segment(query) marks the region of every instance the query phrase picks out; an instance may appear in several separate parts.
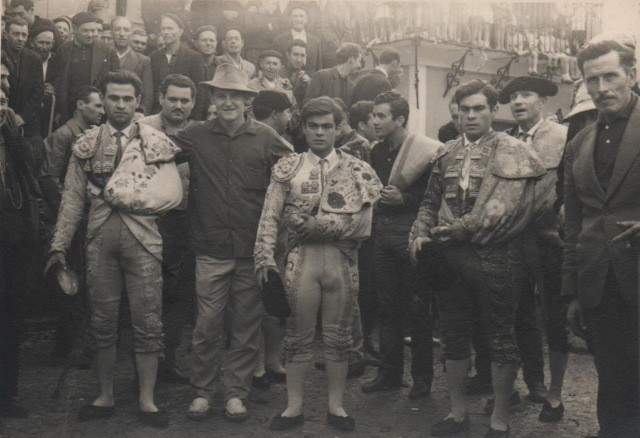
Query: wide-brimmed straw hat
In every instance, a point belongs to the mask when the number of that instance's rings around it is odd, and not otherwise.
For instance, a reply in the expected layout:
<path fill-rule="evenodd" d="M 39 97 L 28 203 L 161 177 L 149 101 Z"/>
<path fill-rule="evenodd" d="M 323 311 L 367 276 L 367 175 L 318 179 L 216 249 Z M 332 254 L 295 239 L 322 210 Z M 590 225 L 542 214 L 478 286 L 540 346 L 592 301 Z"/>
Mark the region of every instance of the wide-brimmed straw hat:
<path fill-rule="evenodd" d="M 200 84 L 219 89 L 239 91 L 255 96 L 259 93 L 251 89 L 248 86 L 249 79 L 246 73 L 233 65 L 228 63 L 223 63 L 217 67 L 213 79 L 210 81 L 206 81 L 200 82 Z"/>

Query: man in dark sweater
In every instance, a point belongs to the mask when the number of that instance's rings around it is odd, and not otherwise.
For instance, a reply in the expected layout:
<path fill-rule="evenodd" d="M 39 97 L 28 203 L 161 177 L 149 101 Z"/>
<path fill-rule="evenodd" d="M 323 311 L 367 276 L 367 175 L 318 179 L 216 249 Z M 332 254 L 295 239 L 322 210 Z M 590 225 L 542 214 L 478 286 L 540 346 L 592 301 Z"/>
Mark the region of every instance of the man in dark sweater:
<path fill-rule="evenodd" d="M 386 91 L 390 91 L 392 87 L 389 77 L 394 74 L 396 70 L 401 69 L 401 62 L 400 53 L 395 49 L 391 48 L 385 50 L 381 55 L 379 59 L 380 63 L 377 67 L 362 75 L 355 85 L 351 98 L 350 106 L 360 101 L 373 101 L 377 95 Z"/>

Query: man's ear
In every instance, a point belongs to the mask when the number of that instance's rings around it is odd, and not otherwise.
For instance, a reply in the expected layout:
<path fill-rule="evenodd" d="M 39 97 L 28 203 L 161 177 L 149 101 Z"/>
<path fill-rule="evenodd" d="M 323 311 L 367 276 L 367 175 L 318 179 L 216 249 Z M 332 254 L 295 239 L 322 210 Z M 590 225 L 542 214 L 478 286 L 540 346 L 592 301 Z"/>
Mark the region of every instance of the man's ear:
<path fill-rule="evenodd" d="M 394 120 L 395 121 L 397 126 L 399 127 L 403 127 L 405 123 L 406 119 L 405 116 L 401 115 Z"/>

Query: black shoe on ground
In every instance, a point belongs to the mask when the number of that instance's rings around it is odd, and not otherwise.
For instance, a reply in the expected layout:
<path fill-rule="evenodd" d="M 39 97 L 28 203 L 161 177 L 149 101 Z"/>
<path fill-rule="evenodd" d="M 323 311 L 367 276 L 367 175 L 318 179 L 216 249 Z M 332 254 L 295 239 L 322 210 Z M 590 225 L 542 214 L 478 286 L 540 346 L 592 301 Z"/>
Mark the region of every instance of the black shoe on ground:
<path fill-rule="evenodd" d="M 459 422 L 456 421 L 452 418 L 447 418 L 432 425 L 430 431 L 431 436 L 449 436 L 457 434 L 466 431 L 470 430 L 470 423 L 469 418 L 467 415 L 464 420 Z"/>
<path fill-rule="evenodd" d="M 365 339 L 363 343 L 363 346 L 365 353 L 369 354 L 371 357 L 379 361 L 383 358 L 382 357 L 379 350 L 375 347 L 370 339 L 366 338 Z"/>
<path fill-rule="evenodd" d="M 508 438 L 510 435 L 510 429 L 508 426 L 507 430 L 503 431 L 496 430 L 490 427 L 489 428 L 489 429 L 485 435 L 484 438 Z"/>
<path fill-rule="evenodd" d="M 409 399 L 417 399 L 424 398 L 429 396 L 431 392 L 431 382 L 426 379 L 422 378 L 415 379 L 412 387 L 408 395 Z"/>
<path fill-rule="evenodd" d="M 95 420 L 109 418 L 113 416 L 115 411 L 115 407 L 113 406 L 106 407 L 96 406 L 92 404 L 87 404 L 81 408 L 78 414 L 78 420 L 82 422 Z"/>
<path fill-rule="evenodd" d="M 530 401 L 542 404 L 546 402 L 548 394 L 548 390 L 544 384 L 545 383 L 539 383 L 530 388 L 529 389 L 529 394 L 525 397 Z"/>
<path fill-rule="evenodd" d="M 327 420 L 328 424 L 338 430 L 346 432 L 350 432 L 355 430 L 355 420 L 351 416 L 347 415 L 346 417 L 334 415 L 328 412 L 327 415 Z"/>
<path fill-rule="evenodd" d="M 357 378 L 362 376 L 365 374 L 366 368 L 366 363 L 363 361 L 359 361 L 357 362 L 349 363 L 348 368 L 347 380 L 348 379 Z"/>
<path fill-rule="evenodd" d="M 269 430 L 282 431 L 289 430 L 299 426 L 304 423 L 304 413 L 294 417 L 283 417 L 282 415 L 278 415 L 273 418 L 269 426 Z"/>
<path fill-rule="evenodd" d="M 29 411 L 17 401 L 13 399 L 8 401 L 4 401 L 0 402 L 0 418 L 27 418 L 29 415 Z"/>
<path fill-rule="evenodd" d="M 513 410 L 517 408 L 521 403 L 521 399 L 518 391 L 514 391 L 510 396 L 509 405 L 509 410 Z M 487 398 L 483 411 L 487 414 L 491 414 L 494 408 L 495 400 L 493 397 Z"/>
<path fill-rule="evenodd" d="M 547 423 L 556 422 L 560 421 L 563 417 L 564 411 L 564 407 L 561 402 L 557 407 L 553 408 L 547 400 L 543 405 L 543 406 L 539 415 L 539 421 Z"/>
<path fill-rule="evenodd" d="M 362 392 L 366 393 L 370 393 L 384 391 L 392 391 L 400 389 L 402 386 L 402 382 L 401 378 L 393 378 L 387 377 L 382 374 L 378 374 L 375 379 L 366 383 L 362 387 Z"/>
<path fill-rule="evenodd" d="M 269 389 L 270 387 L 270 382 L 265 372 L 262 376 L 256 377 L 258 376 L 253 376 L 252 381 L 252 387 L 257 389 L 260 390 L 265 391 Z"/>
<path fill-rule="evenodd" d="M 493 389 L 491 380 L 483 377 L 476 374 L 472 377 L 467 380 L 466 387 L 466 391 L 467 395 L 481 395 L 491 393 Z"/>
<path fill-rule="evenodd" d="M 137 416 L 140 423 L 153 427 L 161 429 L 167 428 L 169 425 L 169 420 L 168 415 L 165 411 L 147 412 L 139 410 Z"/>
<path fill-rule="evenodd" d="M 269 382 L 274 383 L 286 383 L 286 374 L 282 372 L 277 372 L 269 370 L 266 370 L 266 371 L 265 375 Z"/>
<path fill-rule="evenodd" d="M 163 383 L 169 383 L 188 384 L 190 379 L 187 375 L 182 372 L 175 366 L 169 364 L 165 362 L 159 364 L 158 369 L 157 377 L 157 381 Z"/>

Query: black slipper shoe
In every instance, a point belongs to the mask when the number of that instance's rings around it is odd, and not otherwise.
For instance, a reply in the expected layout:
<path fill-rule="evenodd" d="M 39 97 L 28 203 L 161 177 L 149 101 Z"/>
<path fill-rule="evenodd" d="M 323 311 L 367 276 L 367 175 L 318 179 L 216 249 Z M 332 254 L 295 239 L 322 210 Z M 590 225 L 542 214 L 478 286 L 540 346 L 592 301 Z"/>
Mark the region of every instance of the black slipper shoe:
<path fill-rule="evenodd" d="M 169 424 L 169 419 L 167 413 L 164 411 L 148 412 L 139 410 L 137 416 L 140 423 L 153 427 L 161 429 L 167 428 Z"/>
<path fill-rule="evenodd" d="M 87 404 L 81 408 L 78 414 L 78 420 L 83 422 L 86 421 L 90 421 L 100 419 L 109 418 L 113 416 L 115 410 L 115 406 L 103 407 L 90 404 Z"/>
<path fill-rule="evenodd" d="M 300 413 L 300 415 L 292 417 L 285 417 L 281 415 L 278 415 L 273 418 L 269 426 L 269 430 L 283 431 L 292 429 L 301 425 L 304 423 L 304 415 Z"/>
<path fill-rule="evenodd" d="M 352 417 L 347 415 L 346 417 L 334 415 L 329 412 L 327 414 L 327 420 L 328 424 L 338 430 L 348 432 L 355 430 L 355 421 Z"/>

